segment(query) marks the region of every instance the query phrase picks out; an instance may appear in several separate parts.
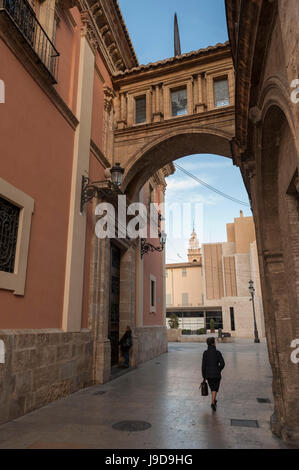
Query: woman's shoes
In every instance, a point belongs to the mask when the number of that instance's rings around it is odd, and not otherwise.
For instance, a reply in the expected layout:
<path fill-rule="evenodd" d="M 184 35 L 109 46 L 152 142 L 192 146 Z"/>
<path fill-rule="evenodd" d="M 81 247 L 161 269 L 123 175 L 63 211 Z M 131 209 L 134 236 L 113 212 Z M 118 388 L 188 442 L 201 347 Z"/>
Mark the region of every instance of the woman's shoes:
<path fill-rule="evenodd" d="M 216 404 L 212 403 L 211 406 L 211 408 L 214 410 L 212 411 L 216 411 Z"/>

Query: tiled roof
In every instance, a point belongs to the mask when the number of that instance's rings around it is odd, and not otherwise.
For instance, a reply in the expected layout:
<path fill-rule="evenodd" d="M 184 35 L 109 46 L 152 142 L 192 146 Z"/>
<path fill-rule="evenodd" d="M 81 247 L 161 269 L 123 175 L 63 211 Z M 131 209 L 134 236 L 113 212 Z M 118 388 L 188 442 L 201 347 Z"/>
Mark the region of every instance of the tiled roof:
<path fill-rule="evenodd" d="M 204 48 L 177 56 L 176 56 L 155 62 L 146 64 L 142 64 L 137 67 L 134 67 L 130 69 L 126 69 L 125 71 L 120 71 L 114 74 L 115 78 L 124 76 L 129 75 L 134 73 L 148 70 L 160 67 L 169 64 L 182 62 L 186 59 L 198 56 L 203 56 L 208 54 L 211 52 L 215 52 L 219 50 L 226 49 L 230 47 L 229 40 L 224 43 L 219 43 L 214 46 L 209 46 L 206 48 Z"/>

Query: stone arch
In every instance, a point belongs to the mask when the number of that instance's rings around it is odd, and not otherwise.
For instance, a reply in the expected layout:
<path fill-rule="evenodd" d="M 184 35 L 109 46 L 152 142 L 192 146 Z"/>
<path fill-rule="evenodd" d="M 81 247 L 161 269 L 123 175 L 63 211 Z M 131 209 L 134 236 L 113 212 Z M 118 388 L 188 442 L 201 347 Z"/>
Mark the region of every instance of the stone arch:
<path fill-rule="evenodd" d="M 298 177 L 298 153 L 296 149 L 296 141 L 290 119 L 279 104 L 285 101 L 277 92 L 272 88 L 269 92 L 263 107 L 262 118 L 259 134 L 260 151 L 257 156 L 256 207 L 255 206 L 259 244 L 264 310 L 268 344 L 270 360 L 273 372 L 273 390 L 275 401 L 275 411 L 272 421 L 272 428 L 275 433 L 285 438 L 295 439 L 299 430 L 296 420 L 299 410 L 299 406 L 295 402 L 295 397 L 299 392 L 298 372 L 290 360 L 290 343 L 296 336 L 296 327 L 298 320 L 299 291 L 298 287 L 299 271 L 299 228 L 298 195 L 296 191 L 296 174 Z"/>
<path fill-rule="evenodd" d="M 212 129 L 203 128 L 199 130 L 186 130 L 178 132 L 167 133 L 144 147 L 129 160 L 125 173 L 123 184 L 123 189 L 129 196 L 133 197 L 136 193 L 155 172 L 167 164 L 172 162 L 177 159 L 185 156 L 200 153 L 214 154 L 226 157 L 231 157 L 231 152 L 230 141 L 233 135 Z"/>

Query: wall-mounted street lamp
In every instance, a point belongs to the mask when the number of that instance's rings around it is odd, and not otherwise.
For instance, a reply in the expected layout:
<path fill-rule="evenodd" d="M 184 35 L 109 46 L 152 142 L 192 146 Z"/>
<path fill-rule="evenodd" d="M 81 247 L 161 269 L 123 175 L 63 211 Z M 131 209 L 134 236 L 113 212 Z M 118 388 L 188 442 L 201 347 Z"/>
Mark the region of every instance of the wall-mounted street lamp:
<path fill-rule="evenodd" d="M 100 197 L 107 195 L 107 189 L 111 191 L 119 191 L 122 181 L 124 170 L 118 162 L 110 169 L 111 177 L 111 181 L 104 180 L 91 182 L 89 178 L 85 176 L 82 176 L 80 209 L 80 212 L 83 213 L 84 207 L 86 203 L 90 201 L 95 197 L 99 198 Z M 96 185 L 105 185 L 101 187 Z"/>
<path fill-rule="evenodd" d="M 157 251 L 158 252 L 162 252 L 164 249 L 166 242 L 166 238 L 167 236 L 165 232 L 159 232 L 159 236 L 160 244 L 159 246 L 155 246 L 150 243 L 147 242 L 145 238 L 141 238 L 141 260 L 143 257 L 143 255 L 150 253 L 148 252 L 153 252 Z"/>
<path fill-rule="evenodd" d="M 254 342 L 256 343 L 260 343 L 257 327 L 255 309 L 254 299 L 255 291 L 254 284 L 252 280 L 250 280 L 249 283 L 249 290 L 251 297 L 250 301 L 252 301 L 253 308 L 254 322 L 254 338 L 255 336 Z"/>

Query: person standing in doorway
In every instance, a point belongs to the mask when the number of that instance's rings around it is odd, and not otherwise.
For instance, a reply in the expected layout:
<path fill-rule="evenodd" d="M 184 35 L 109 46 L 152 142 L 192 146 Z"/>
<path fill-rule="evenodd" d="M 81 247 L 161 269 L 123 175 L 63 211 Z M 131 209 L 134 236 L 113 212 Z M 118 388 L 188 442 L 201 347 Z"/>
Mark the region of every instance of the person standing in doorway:
<path fill-rule="evenodd" d="M 215 338 L 210 336 L 207 340 L 208 349 L 204 352 L 202 360 L 202 375 L 204 380 L 207 380 L 212 394 L 212 401 L 211 408 L 216 412 L 217 402 L 216 397 L 219 390 L 221 378 L 221 372 L 225 366 L 225 363 L 221 352 L 216 349 Z"/>
<path fill-rule="evenodd" d="M 127 368 L 129 368 L 130 350 L 132 346 L 133 341 L 132 340 L 132 332 L 130 326 L 127 326 L 126 331 L 122 337 L 119 342 L 121 348 L 121 352 L 125 360 L 124 365 Z"/>

